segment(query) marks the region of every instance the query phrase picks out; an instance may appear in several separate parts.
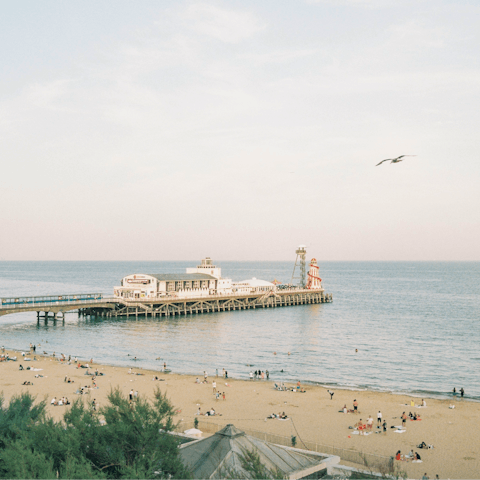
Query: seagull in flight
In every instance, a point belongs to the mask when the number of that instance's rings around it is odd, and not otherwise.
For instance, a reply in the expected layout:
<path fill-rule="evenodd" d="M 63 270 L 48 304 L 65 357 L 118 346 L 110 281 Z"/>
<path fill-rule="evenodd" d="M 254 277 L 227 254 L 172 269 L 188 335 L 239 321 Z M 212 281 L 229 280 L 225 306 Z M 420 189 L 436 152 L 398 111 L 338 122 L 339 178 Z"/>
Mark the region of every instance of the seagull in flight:
<path fill-rule="evenodd" d="M 391 159 L 387 159 L 383 160 L 376 165 L 377 166 L 378 166 L 384 162 L 389 161 L 391 162 L 389 163 L 397 163 L 402 161 L 403 159 L 403 157 L 413 156 L 417 156 L 415 155 L 401 155 L 401 156 Z"/>

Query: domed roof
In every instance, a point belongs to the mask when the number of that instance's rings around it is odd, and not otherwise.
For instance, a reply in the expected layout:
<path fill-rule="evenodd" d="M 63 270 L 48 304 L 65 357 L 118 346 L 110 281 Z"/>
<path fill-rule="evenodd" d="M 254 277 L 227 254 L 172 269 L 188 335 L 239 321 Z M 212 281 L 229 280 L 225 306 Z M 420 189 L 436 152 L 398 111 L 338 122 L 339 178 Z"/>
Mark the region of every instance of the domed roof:
<path fill-rule="evenodd" d="M 237 283 L 247 284 L 253 287 L 276 287 L 273 283 L 266 281 L 258 279 L 254 277 L 254 278 L 246 280 Z"/>

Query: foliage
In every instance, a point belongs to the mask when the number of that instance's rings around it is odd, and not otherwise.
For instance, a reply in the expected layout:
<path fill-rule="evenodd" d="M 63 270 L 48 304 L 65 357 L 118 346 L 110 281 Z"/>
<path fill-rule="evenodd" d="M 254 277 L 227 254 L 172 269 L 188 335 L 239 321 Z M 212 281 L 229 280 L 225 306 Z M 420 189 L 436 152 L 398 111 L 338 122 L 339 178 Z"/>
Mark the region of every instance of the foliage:
<path fill-rule="evenodd" d="M 36 422 L 44 419 L 45 415 L 46 399 L 34 405 L 35 398 L 27 394 L 23 394 L 19 396 L 13 396 L 10 401 L 8 408 L 4 408 L 4 397 L 0 394 L 0 448 L 3 448 L 8 442 L 13 441 L 20 435 L 27 430 L 27 428 Z"/>
<path fill-rule="evenodd" d="M 235 469 L 233 468 L 222 468 L 219 472 L 220 478 L 231 479 L 239 479 L 243 480 L 252 479 L 271 479 L 275 480 L 277 479 L 282 480 L 286 478 L 279 469 L 271 470 L 261 463 L 260 457 L 258 453 L 255 449 L 251 450 L 246 449 L 242 449 L 240 456 L 239 454 L 240 463 L 240 467 Z"/>
<path fill-rule="evenodd" d="M 3 398 L 0 397 L 0 478 L 189 478 L 189 472 L 185 468 L 178 454 L 178 442 L 175 437 L 166 433 L 174 428 L 173 418 L 174 410 L 168 399 L 157 390 L 152 404 L 141 396 L 133 405 L 118 389 L 111 392 L 108 397 L 109 403 L 97 412 L 85 405 L 82 399 L 77 399 L 65 413 L 63 422 L 56 422 L 45 415 L 45 401 L 35 404 L 35 398 L 26 393 L 12 399 L 8 407 L 3 407 Z"/>

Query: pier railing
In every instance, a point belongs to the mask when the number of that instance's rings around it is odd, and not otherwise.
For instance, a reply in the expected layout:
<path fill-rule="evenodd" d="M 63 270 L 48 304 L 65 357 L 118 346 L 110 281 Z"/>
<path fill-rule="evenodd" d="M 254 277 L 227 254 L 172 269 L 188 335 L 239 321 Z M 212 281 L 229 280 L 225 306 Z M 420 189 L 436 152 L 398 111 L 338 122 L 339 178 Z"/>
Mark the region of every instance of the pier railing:
<path fill-rule="evenodd" d="M 93 299 L 64 299 L 60 300 L 56 296 L 57 300 L 40 301 L 32 302 L 22 302 L 20 301 L 12 303 L 3 302 L 3 300 L 11 300 L 9 299 L 1 299 L 0 304 L 0 309 L 10 310 L 15 309 L 21 310 L 22 309 L 37 309 L 41 310 L 44 308 L 64 306 L 77 306 L 100 304 L 118 300 L 114 297 L 107 297 L 101 296 Z"/>
<path fill-rule="evenodd" d="M 39 307 L 39 308 L 51 306 L 96 304 L 116 302 L 125 303 L 148 303 L 162 301 L 190 301 L 206 299 L 232 297 L 237 297 L 269 294 L 278 295 L 306 293 L 311 293 L 315 290 L 293 288 L 292 289 L 274 290 L 265 290 L 249 292 L 240 292 L 218 293 L 207 295 L 184 296 L 172 295 L 163 295 L 154 297 L 132 298 L 117 296 L 105 296 L 100 293 L 94 294 L 60 295 L 36 297 L 12 297 L 0 299 L 0 308 L 17 309 L 24 309 L 28 307 Z"/>
<path fill-rule="evenodd" d="M 263 290 L 247 292 L 240 292 L 218 293 L 206 295 L 185 296 L 181 296 L 173 294 L 162 295 L 154 297 L 149 297 L 135 298 L 118 296 L 110 297 L 110 301 L 115 299 L 126 302 L 143 302 L 147 303 L 170 300 L 175 301 L 181 301 L 185 300 L 189 301 L 215 298 L 236 297 L 259 295 L 265 295 L 271 293 L 275 295 L 296 294 L 303 293 L 321 292 L 325 290 L 322 289 L 314 290 L 307 289 L 293 288 L 292 289 L 272 290 Z"/>

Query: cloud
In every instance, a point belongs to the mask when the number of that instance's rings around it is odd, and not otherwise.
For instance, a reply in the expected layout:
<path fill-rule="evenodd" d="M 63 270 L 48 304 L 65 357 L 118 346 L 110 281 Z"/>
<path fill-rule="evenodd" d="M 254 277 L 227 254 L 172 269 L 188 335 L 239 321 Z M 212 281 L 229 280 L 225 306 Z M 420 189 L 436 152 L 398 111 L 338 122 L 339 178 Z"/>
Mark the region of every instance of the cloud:
<path fill-rule="evenodd" d="M 368 8 L 384 8 L 394 6 L 400 3 L 396 0 L 305 0 L 309 4 L 326 4 L 336 6 L 354 6 Z"/>
<path fill-rule="evenodd" d="M 390 43 L 399 45 L 403 49 L 409 48 L 411 50 L 416 50 L 432 48 L 444 48 L 446 40 L 450 40 L 450 31 L 444 26 L 436 26 L 428 25 L 425 21 L 417 19 L 411 19 L 400 24 L 395 24 L 388 27 L 387 32 L 390 36 Z"/>
<path fill-rule="evenodd" d="M 276 63 L 285 63 L 311 56 L 317 54 L 317 49 L 309 48 L 305 49 L 300 49 L 296 50 L 288 49 L 267 52 L 265 53 L 250 53 L 240 54 L 238 58 L 244 59 L 257 64 Z"/>
<path fill-rule="evenodd" d="M 237 43 L 248 38 L 265 29 L 266 25 L 258 20 L 256 16 L 251 13 L 246 11 L 242 12 L 238 11 L 228 10 L 207 4 L 200 3 L 189 6 L 185 13 L 185 21 L 189 24 L 192 29 L 198 33 L 209 36 L 226 43 Z"/>

